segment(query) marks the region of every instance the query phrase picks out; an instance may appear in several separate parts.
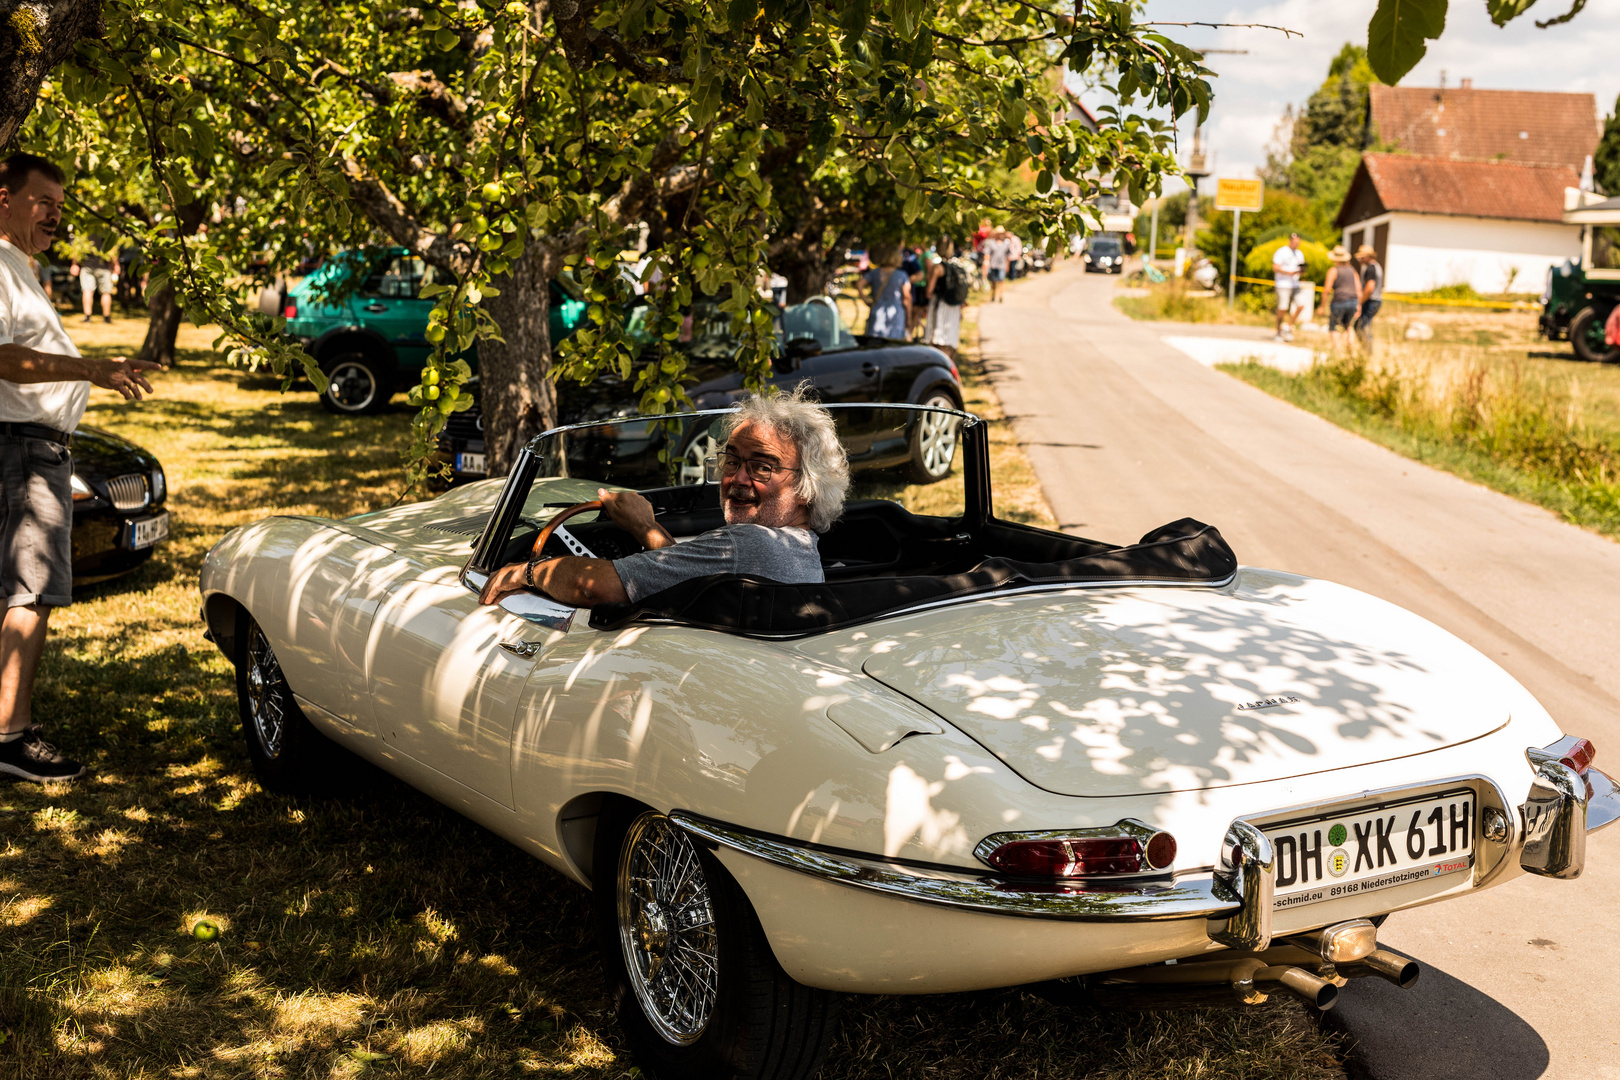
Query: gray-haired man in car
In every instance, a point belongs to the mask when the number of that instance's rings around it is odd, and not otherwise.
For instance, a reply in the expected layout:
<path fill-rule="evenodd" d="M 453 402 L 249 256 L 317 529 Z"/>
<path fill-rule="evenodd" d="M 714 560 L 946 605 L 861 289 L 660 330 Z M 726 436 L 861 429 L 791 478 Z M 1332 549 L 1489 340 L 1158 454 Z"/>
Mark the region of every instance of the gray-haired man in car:
<path fill-rule="evenodd" d="M 651 503 L 637 492 L 600 493 L 605 513 L 647 550 L 618 560 L 562 556 L 511 564 L 492 574 L 480 597 L 487 605 L 526 588 L 537 589 L 563 603 L 582 607 L 636 601 L 689 579 L 724 573 L 750 574 L 787 584 L 824 581 L 816 537 L 839 518 L 850 479 L 847 462 L 828 410 L 798 396 L 747 398 L 730 424 L 725 448 L 720 455 L 720 496 L 726 525 L 679 544 L 654 519 Z"/>
<path fill-rule="evenodd" d="M 0 161 L 0 596 L 4 602 L 0 633 L 0 774 L 38 781 L 75 778 L 84 768 L 46 743 L 32 717 L 32 688 L 44 647 L 50 609 L 71 603 L 71 434 L 82 418 L 91 384 L 118 391 L 127 399 L 137 399 L 152 389 L 142 372 L 160 365 L 120 357 L 107 360 L 80 357 L 29 261 L 52 243 L 60 222 L 64 197 L 62 171 L 46 159 L 19 153 Z"/>

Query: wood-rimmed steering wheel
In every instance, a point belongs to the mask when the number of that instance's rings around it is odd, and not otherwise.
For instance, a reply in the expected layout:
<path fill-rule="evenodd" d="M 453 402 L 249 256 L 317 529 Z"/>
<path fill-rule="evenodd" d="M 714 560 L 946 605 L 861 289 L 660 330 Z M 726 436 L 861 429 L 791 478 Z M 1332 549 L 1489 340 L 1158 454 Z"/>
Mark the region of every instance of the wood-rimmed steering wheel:
<path fill-rule="evenodd" d="M 590 511 L 602 509 L 603 504 L 599 499 L 587 502 L 579 503 L 561 510 L 550 519 L 541 530 L 536 539 L 532 551 L 532 558 L 538 558 L 556 530 L 564 521 L 574 516 Z"/>

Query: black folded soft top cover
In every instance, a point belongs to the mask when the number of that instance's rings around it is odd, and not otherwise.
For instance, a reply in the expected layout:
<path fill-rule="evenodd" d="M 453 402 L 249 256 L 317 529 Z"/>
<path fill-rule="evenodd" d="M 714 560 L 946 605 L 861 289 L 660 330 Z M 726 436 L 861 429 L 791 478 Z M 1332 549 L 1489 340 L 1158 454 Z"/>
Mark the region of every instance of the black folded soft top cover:
<path fill-rule="evenodd" d="M 722 574 L 689 580 L 634 603 L 603 605 L 592 610 L 590 626 L 607 631 L 635 623 L 667 622 L 748 636 L 795 637 L 850 627 L 925 604 L 1042 585 L 1135 582 L 1216 586 L 1229 581 L 1237 568 L 1237 559 L 1216 528 L 1189 518 L 1161 526 L 1131 545 L 1104 548 L 1057 562 L 1028 562 L 999 557 L 984 558 L 966 572 L 945 575 L 885 576 L 811 584 L 784 584 L 748 575 Z"/>

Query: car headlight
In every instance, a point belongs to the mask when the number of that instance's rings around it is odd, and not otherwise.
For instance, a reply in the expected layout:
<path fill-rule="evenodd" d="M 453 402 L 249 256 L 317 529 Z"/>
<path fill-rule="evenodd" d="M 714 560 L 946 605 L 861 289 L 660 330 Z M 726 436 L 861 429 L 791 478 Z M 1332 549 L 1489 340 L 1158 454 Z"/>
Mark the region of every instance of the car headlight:
<path fill-rule="evenodd" d="M 162 467 L 155 467 L 151 473 L 151 502 L 156 503 L 162 501 L 166 495 L 166 477 Z"/>
<path fill-rule="evenodd" d="M 72 494 L 72 500 L 75 502 L 87 500 L 94 498 L 95 494 L 85 481 L 75 473 L 71 477 L 70 485 Z"/>

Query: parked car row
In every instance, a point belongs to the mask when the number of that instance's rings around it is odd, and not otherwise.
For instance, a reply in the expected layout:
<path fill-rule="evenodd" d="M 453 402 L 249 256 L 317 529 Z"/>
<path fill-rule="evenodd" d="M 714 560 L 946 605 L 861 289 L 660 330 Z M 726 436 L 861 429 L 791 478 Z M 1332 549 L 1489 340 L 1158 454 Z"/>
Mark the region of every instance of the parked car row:
<path fill-rule="evenodd" d="M 330 381 L 320 399 L 324 408 L 339 414 L 375 413 L 385 408 L 393 394 L 413 385 L 432 348 L 425 335 L 434 300 L 420 297 L 423 286 L 440 282 L 441 272 L 400 247 L 369 252 L 352 251 L 333 256 L 288 292 L 283 309 L 288 333 L 306 346 Z M 886 401 L 962 406 L 960 379 L 952 359 L 930 346 L 863 338 L 847 329 L 831 299 L 819 297 L 784 309 L 778 322 L 779 349 L 771 384 L 786 389 L 808 382 L 824 402 Z M 689 356 L 697 384 L 688 391 L 700 408 L 728 403 L 742 393 L 742 378 L 731 363 L 740 343 L 729 334 L 728 315 L 699 307 L 677 346 Z M 636 398 L 624 380 L 608 375 L 587 386 L 559 386 L 559 414 L 564 423 L 609 417 L 635 411 Z M 458 481 L 485 475 L 481 409 L 453 415 L 439 447 Z M 552 282 L 549 333 L 554 343 L 566 339 L 584 320 L 587 305 L 562 282 Z M 912 472 L 920 479 L 945 475 L 950 463 L 919 434 Z"/>
<path fill-rule="evenodd" d="M 963 403 L 959 373 L 953 360 L 931 346 L 868 338 L 850 333 L 831 298 L 817 297 L 783 309 L 778 326 L 779 349 L 768 384 L 786 392 L 807 383 L 821 401 L 862 403 L 895 402 L 959 409 Z M 731 361 L 741 344 L 729 334 L 729 315 L 714 309 L 698 309 L 679 346 L 688 357 L 696 383 L 687 390 L 697 408 L 717 408 L 731 404 L 745 393 L 742 375 Z M 612 418 L 637 411 L 636 396 L 624 380 L 610 373 L 585 386 L 567 383 L 558 386 L 560 422 L 571 423 Z M 472 409 L 451 416 L 439 439 L 440 458 L 452 468 L 454 482 L 482 478 L 487 471 L 481 406 L 476 403 Z M 916 423 L 910 431 L 908 470 L 916 482 L 935 482 L 950 473 L 955 434 Z"/>

